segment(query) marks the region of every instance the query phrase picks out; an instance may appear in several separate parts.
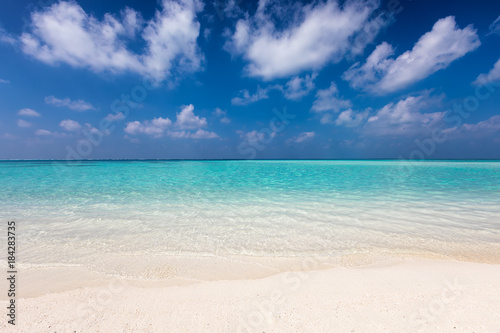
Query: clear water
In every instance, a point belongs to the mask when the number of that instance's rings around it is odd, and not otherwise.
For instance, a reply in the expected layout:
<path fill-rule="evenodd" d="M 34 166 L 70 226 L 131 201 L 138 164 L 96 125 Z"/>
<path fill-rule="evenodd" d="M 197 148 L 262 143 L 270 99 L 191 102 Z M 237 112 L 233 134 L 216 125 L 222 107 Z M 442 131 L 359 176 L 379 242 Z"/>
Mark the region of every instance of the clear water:
<path fill-rule="evenodd" d="M 266 257 L 300 257 L 318 255 L 329 257 L 370 255 L 375 256 L 411 254 L 491 262 L 500 262 L 500 162 L 476 161 L 433 161 L 411 164 L 399 161 L 96 161 L 74 162 L 26 161 L 0 162 L 0 209 L 4 220 L 15 220 L 18 225 L 19 260 L 24 266 L 51 265 L 81 265 L 103 271 L 119 258 L 165 258 L 173 256 Z"/>

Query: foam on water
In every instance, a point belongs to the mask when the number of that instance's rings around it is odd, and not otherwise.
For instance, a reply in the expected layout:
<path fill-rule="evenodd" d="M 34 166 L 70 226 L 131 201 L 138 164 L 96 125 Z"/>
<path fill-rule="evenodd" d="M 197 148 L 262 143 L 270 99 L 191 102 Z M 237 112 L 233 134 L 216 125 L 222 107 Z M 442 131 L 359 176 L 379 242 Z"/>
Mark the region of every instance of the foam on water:
<path fill-rule="evenodd" d="M 38 162 L 0 162 L 0 207 L 4 219 L 17 220 L 18 230 L 19 259 L 23 267 L 44 267 L 62 265 L 79 265 L 110 274 L 168 276 L 177 269 L 169 266 L 172 260 L 209 257 L 234 261 L 253 261 L 247 258 L 281 259 L 320 256 L 338 264 L 340 258 L 364 258 L 414 255 L 500 263 L 500 162 L 444 162 L 433 161 L 409 164 L 401 161 L 130 161 Z M 136 262 L 142 269 L 129 269 L 130 262 Z"/>

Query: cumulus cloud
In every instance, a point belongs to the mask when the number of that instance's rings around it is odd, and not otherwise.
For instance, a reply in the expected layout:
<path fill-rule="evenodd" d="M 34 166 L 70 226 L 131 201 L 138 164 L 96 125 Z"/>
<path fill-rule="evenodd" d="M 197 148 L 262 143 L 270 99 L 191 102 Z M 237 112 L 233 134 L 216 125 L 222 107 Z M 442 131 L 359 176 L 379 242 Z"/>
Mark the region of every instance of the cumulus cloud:
<path fill-rule="evenodd" d="M 314 138 L 316 134 L 314 131 L 310 131 L 312 132 L 303 132 L 298 135 L 290 140 L 292 142 L 299 143 L 310 140 Z"/>
<path fill-rule="evenodd" d="M 353 88 L 361 89 L 378 94 L 385 94 L 399 90 L 425 78 L 437 71 L 448 67 L 450 63 L 461 57 L 480 46 L 480 42 L 475 29 L 470 25 L 462 29 L 458 27 L 453 16 L 439 19 L 430 31 L 423 35 L 414 46 L 412 50 L 407 51 L 396 58 L 388 58 L 394 54 L 394 48 L 385 42 L 377 46 L 373 53 L 369 56 L 364 64 L 356 63 L 343 74 L 343 78 L 348 81 Z"/>
<path fill-rule="evenodd" d="M 204 127 L 208 124 L 207 123 L 206 118 L 201 118 L 194 114 L 194 106 L 191 104 L 184 107 L 183 108 L 180 113 L 177 113 L 177 119 L 175 125 L 180 129 L 194 129 Z"/>
<path fill-rule="evenodd" d="M 167 118 L 158 117 L 150 121 L 146 120 L 142 122 L 136 121 L 130 122 L 126 124 L 125 131 L 126 133 L 134 135 L 141 133 L 145 134 L 150 135 L 157 138 L 163 136 L 166 129 L 172 125 L 172 121 Z"/>
<path fill-rule="evenodd" d="M 29 122 L 21 119 L 18 119 L 17 122 L 18 127 L 27 128 L 27 127 L 31 127 L 33 125 Z"/>
<path fill-rule="evenodd" d="M 217 12 L 221 19 L 223 19 L 223 15 L 230 18 L 235 18 L 239 15 L 243 13 L 239 6 L 241 2 L 241 0 L 229 0 L 225 1 L 216 1 L 215 4 Z M 218 6 L 222 5 L 222 8 L 218 7 Z"/>
<path fill-rule="evenodd" d="M 76 121 L 68 119 L 66 120 L 61 121 L 59 125 L 64 129 L 68 131 L 76 131 L 80 129 L 81 129 L 81 125 Z"/>
<path fill-rule="evenodd" d="M 466 123 L 458 127 L 447 129 L 444 131 L 451 137 L 466 137 L 470 138 L 471 136 L 476 137 L 488 136 L 496 133 L 500 133 L 500 115 L 495 115 L 486 120 L 473 124 Z"/>
<path fill-rule="evenodd" d="M 330 87 L 326 89 L 318 90 L 316 94 L 316 99 L 313 103 L 311 108 L 311 112 L 315 113 L 320 116 L 320 121 L 322 124 L 333 123 L 334 114 L 344 110 L 352 107 L 352 103 L 348 100 L 342 99 L 339 95 L 338 89 L 335 83 L 332 81 Z"/>
<path fill-rule="evenodd" d="M 363 131 L 365 134 L 377 136 L 389 136 L 393 135 L 398 136 L 409 136 L 421 133 L 425 133 L 442 125 L 442 123 L 445 112 L 420 112 L 428 109 L 432 106 L 437 105 L 440 100 L 440 97 L 430 97 L 428 92 L 417 96 L 411 96 L 401 100 L 396 103 L 390 103 L 375 112 L 376 113 L 368 118 L 364 126 Z"/>
<path fill-rule="evenodd" d="M 190 137 L 190 138 L 195 139 L 205 139 L 218 138 L 218 136 L 217 134 L 213 132 L 209 132 L 202 129 L 198 129 L 196 132 L 191 134 Z"/>
<path fill-rule="evenodd" d="M 209 28 L 205 28 L 203 31 L 203 36 L 206 41 L 208 41 L 210 37 L 211 31 Z"/>
<path fill-rule="evenodd" d="M 213 113 L 216 117 L 220 118 L 220 122 L 226 124 L 228 124 L 232 121 L 226 116 L 227 114 L 227 112 L 219 108 L 215 108 L 214 112 Z"/>
<path fill-rule="evenodd" d="M 192 72 L 200 69 L 202 60 L 204 59 L 197 44 L 200 28 L 200 24 L 197 20 L 197 13 L 203 9 L 203 3 L 198 0 L 184 0 L 179 2 L 171 0 L 163 0 L 163 10 L 157 12 L 154 20 L 150 21 L 143 33 L 143 37 L 148 45 L 148 52 L 142 59 L 144 69 L 141 71 L 159 81 L 163 79 L 171 73 L 172 65 L 177 65 L 175 70 L 180 71 Z"/>
<path fill-rule="evenodd" d="M 106 120 L 111 122 L 116 121 L 120 121 L 124 119 L 125 119 L 125 115 L 121 112 L 117 112 L 119 113 L 112 114 L 108 114 L 105 118 Z"/>
<path fill-rule="evenodd" d="M 275 78 L 291 76 L 305 70 L 318 70 L 330 62 L 338 62 L 343 59 L 346 54 L 358 54 L 362 52 L 367 43 L 371 42 L 381 28 L 387 24 L 380 16 L 372 15 L 379 5 L 379 1 L 373 0 L 348 0 L 341 5 L 335 0 L 319 1 L 302 7 L 297 3 L 285 4 L 275 1 L 260 0 L 256 12 L 252 16 L 248 14 L 243 18 L 237 21 L 234 31 L 228 34 L 229 38 L 225 45 L 225 49 L 234 55 L 241 55 L 248 63 L 244 71 L 250 76 L 270 80 Z"/>
<path fill-rule="evenodd" d="M 67 98 L 60 99 L 53 96 L 49 96 L 45 98 L 45 103 L 53 105 L 57 107 L 66 107 L 72 110 L 79 111 L 95 110 L 95 107 L 91 105 L 91 104 L 80 99 L 81 100 L 74 100 L 74 101 Z"/>
<path fill-rule="evenodd" d="M 254 131 L 247 132 L 239 131 L 238 133 L 240 134 L 240 138 L 243 139 L 243 143 L 247 143 L 251 146 L 259 146 L 260 144 L 261 143 L 266 142 L 270 139 L 272 139 L 276 136 L 276 132 L 274 131 L 270 133 L 265 133 L 262 131 L 252 130 Z"/>
<path fill-rule="evenodd" d="M 310 93 L 315 87 L 314 81 L 318 74 L 314 73 L 312 74 L 307 74 L 303 77 L 297 76 L 292 77 L 290 80 L 283 85 L 279 84 L 268 85 L 268 86 L 262 89 L 259 85 L 256 92 L 252 94 L 246 89 L 244 89 L 239 92 L 239 96 L 234 97 L 231 101 L 233 105 L 246 105 L 265 99 L 269 98 L 268 92 L 275 90 L 282 92 L 285 98 L 289 100 L 299 100 Z"/>
<path fill-rule="evenodd" d="M 109 130 L 109 129 L 100 130 L 94 127 L 89 123 L 85 123 L 84 126 L 85 129 L 81 131 L 84 135 L 88 135 L 86 134 L 90 133 L 101 135 L 103 134 L 106 135 L 110 135 L 111 133 Z"/>
<path fill-rule="evenodd" d="M 289 80 L 284 87 L 283 91 L 285 98 L 292 100 L 298 100 L 309 94 L 315 87 L 314 80 L 317 76 L 317 73 L 313 73 L 312 75 L 307 75 L 303 78 L 296 76 Z"/>
<path fill-rule="evenodd" d="M 239 92 L 239 96 L 232 98 L 231 103 L 234 105 L 247 105 L 256 102 L 260 100 L 269 98 L 268 93 L 270 90 L 274 88 L 274 86 L 272 86 L 265 88 L 261 88 L 259 85 L 256 92 L 252 94 L 246 89 L 242 90 Z"/>
<path fill-rule="evenodd" d="M 405 137 L 409 137 L 417 135 L 430 135 L 435 128 L 446 128 L 444 117 L 447 112 L 428 112 L 439 107 L 444 96 L 432 96 L 430 91 L 426 91 L 419 94 L 401 99 L 396 102 L 391 102 L 379 109 L 374 110 L 371 108 L 359 111 L 348 107 L 339 112 L 339 106 L 332 111 L 328 109 L 321 119 L 321 123 L 326 124 L 333 124 L 350 128 L 356 128 L 356 132 L 366 137 L 380 137 L 384 136 Z M 324 90 L 325 95 L 327 90 Z"/>
<path fill-rule="evenodd" d="M 203 57 L 197 45 L 200 25 L 196 14 L 202 10 L 203 4 L 198 0 L 162 0 L 162 10 L 157 10 L 154 17 L 149 22 L 144 22 L 139 13 L 127 7 L 118 15 L 106 13 L 102 20 L 84 11 L 80 5 L 72 1 L 60 1 L 43 10 L 32 13 L 30 31 L 22 34 L 20 40 L 23 52 L 49 65 L 65 63 L 78 68 L 88 68 L 96 72 L 120 72 L 129 71 L 150 77 L 159 82 L 171 75 L 174 68 L 178 72 L 199 70 Z M 146 44 L 145 51 L 141 54 L 136 54 L 127 46 L 135 41 Z"/>
<path fill-rule="evenodd" d="M 226 116 L 227 112 L 222 110 L 221 108 L 217 107 L 216 109 L 215 107 L 213 114 L 218 117 Z"/>
<path fill-rule="evenodd" d="M 28 108 L 23 108 L 18 111 L 18 115 L 32 117 L 40 117 L 41 115 L 41 114 L 32 109 Z"/>
<path fill-rule="evenodd" d="M 446 112 L 429 112 L 427 110 L 439 108 L 443 96 L 434 96 L 428 91 L 401 99 L 396 102 L 389 103 L 377 110 L 370 108 L 361 111 L 353 110 L 350 106 L 350 102 L 342 100 L 337 104 L 336 89 L 326 89 L 319 92 L 321 96 L 319 100 L 324 100 L 333 99 L 331 103 L 318 103 L 316 112 L 322 115 L 320 119 L 321 123 L 326 124 L 332 124 L 352 128 L 356 128 L 359 133 L 366 136 L 412 136 L 420 134 L 429 134 L 434 128 L 440 128 L 444 126 L 444 117 Z M 328 90 L 334 94 L 327 94 Z M 327 108 L 329 105 L 334 107 Z M 340 112 L 343 106 L 345 108 Z"/>
<path fill-rule="evenodd" d="M 142 134 L 146 134 L 158 138 L 165 136 L 176 138 L 207 139 L 219 137 L 216 133 L 204 130 L 200 127 L 206 127 L 207 123 L 206 118 L 201 118 L 194 114 L 194 106 L 192 104 L 182 107 L 181 112 L 176 114 L 176 122 L 174 123 L 168 118 L 157 117 L 152 120 L 146 120 L 142 122 L 137 121 L 129 122 L 127 123 L 124 131 L 129 134 L 133 135 Z M 193 132 L 188 130 L 197 130 Z"/>
<path fill-rule="evenodd" d="M 35 131 L 35 134 L 41 136 L 48 136 L 52 135 L 52 132 L 48 130 L 43 129 L 39 129 Z"/>
<path fill-rule="evenodd" d="M 335 121 L 335 124 L 340 126 L 351 127 L 356 127 L 362 124 L 364 121 L 368 116 L 370 111 L 366 110 L 361 112 L 356 112 L 351 109 L 349 109 L 340 113 Z"/>
<path fill-rule="evenodd" d="M 474 82 L 474 84 L 478 85 L 493 82 L 500 81 L 500 57 L 488 73 L 484 74 L 480 74 Z"/>
<path fill-rule="evenodd" d="M 55 132 L 43 129 L 39 129 L 35 131 L 35 135 L 40 136 L 49 137 L 53 137 L 57 138 L 61 137 L 65 137 L 67 136 L 65 133 Z"/>

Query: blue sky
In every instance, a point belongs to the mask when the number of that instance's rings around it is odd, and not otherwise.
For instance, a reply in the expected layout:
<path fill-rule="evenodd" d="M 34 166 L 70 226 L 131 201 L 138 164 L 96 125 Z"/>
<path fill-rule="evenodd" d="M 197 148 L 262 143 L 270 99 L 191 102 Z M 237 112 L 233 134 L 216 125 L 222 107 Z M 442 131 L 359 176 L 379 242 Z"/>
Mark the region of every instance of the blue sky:
<path fill-rule="evenodd" d="M 173 158 L 177 159 L 244 158 L 397 158 L 405 159 L 478 158 L 500 158 L 500 1 L 378 1 L 372 0 L 299 2 L 222 0 L 213 2 L 185 1 L 21 1 L 4 3 L 0 19 L 0 159 Z"/>

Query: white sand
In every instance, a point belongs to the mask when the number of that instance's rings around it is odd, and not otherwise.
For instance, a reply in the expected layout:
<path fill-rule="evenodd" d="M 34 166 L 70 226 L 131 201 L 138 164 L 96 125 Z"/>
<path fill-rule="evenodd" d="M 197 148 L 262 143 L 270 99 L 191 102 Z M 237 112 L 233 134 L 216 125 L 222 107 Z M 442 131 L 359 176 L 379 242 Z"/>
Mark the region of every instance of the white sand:
<path fill-rule="evenodd" d="M 17 300 L 17 324 L 15 328 L 7 324 L 6 314 L 1 317 L 0 332 L 238 332 L 462 332 L 500 332 L 500 265 L 494 265 L 447 261 L 425 260 L 358 268 L 335 268 L 326 270 L 282 273 L 261 279 L 243 280 L 209 281 L 176 286 L 163 286 L 161 282 L 150 283 L 145 281 L 105 279 L 94 274 L 82 275 L 91 282 L 89 287 L 74 289 L 58 285 L 59 291 L 33 297 L 24 297 Z M 38 288 L 45 290 L 50 286 L 50 272 L 46 272 Z M 6 294 L 0 303 L 2 308 L 6 309 Z M 23 289 L 22 271 L 20 273 L 19 290 Z M 24 285 L 36 292 L 33 286 Z"/>

